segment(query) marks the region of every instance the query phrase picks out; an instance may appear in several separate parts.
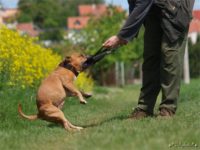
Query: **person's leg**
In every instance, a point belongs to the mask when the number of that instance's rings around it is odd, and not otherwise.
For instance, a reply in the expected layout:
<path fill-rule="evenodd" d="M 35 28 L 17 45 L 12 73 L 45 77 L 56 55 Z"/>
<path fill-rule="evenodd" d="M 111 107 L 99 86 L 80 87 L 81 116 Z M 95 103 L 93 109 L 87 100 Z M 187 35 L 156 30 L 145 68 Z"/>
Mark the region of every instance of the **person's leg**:
<path fill-rule="evenodd" d="M 165 113 L 170 116 L 174 114 L 177 108 L 177 102 L 179 95 L 181 78 L 182 74 L 182 65 L 184 54 L 185 46 L 187 38 L 187 36 L 186 35 L 184 39 L 180 39 L 176 42 L 172 44 L 172 42 L 171 44 L 165 35 L 164 35 L 162 40 L 161 65 L 161 79 L 162 97 L 162 101 L 159 108 L 161 110 L 163 109 L 164 111 L 159 115 L 165 115 Z M 168 113 L 169 111 L 169 115 Z"/>
<path fill-rule="evenodd" d="M 148 15 L 145 20 L 145 24 L 144 45 L 144 52 L 143 56 L 144 60 L 142 68 L 143 73 L 142 86 L 138 102 L 138 104 L 135 110 L 139 109 L 144 111 L 148 114 L 153 114 L 153 111 L 156 100 L 160 90 L 160 58 L 161 52 L 160 54 L 161 48 L 161 41 L 163 33 L 160 23 L 160 20 L 158 14 L 160 14 L 156 7 L 153 7 L 149 14 Z"/>

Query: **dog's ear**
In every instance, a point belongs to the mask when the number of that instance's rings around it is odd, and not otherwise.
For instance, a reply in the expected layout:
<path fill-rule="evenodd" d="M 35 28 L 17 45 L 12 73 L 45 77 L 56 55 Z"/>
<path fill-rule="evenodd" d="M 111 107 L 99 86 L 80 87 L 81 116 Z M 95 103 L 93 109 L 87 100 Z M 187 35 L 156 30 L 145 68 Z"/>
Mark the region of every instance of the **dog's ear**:
<path fill-rule="evenodd" d="M 70 63 L 71 59 L 71 57 L 70 56 L 66 56 L 64 60 L 58 65 L 60 66 L 64 66 L 69 63 Z"/>

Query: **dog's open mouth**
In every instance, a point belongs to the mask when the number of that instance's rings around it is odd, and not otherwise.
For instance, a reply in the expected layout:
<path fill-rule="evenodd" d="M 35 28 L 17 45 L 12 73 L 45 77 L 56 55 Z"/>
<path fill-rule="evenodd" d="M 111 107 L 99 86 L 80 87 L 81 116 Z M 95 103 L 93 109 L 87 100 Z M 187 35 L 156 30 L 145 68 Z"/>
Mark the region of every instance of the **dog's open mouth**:
<path fill-rule="evenodd" d="M 89 67 L 94 64 L 93 56 L 89 56 L 85 62 L 83 62 L 82 67 L 83 70 L 87 69 Z"/>

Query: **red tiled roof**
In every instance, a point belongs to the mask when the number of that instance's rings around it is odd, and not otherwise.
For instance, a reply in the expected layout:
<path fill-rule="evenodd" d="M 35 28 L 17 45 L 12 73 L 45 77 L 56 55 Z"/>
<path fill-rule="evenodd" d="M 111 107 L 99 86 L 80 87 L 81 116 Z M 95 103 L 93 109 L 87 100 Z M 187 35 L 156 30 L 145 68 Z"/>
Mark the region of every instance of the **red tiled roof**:
<path fill-rule="evenodd" d="M 16 29 L 23 33 L 25 33 L 33 37 L 35 37 L 39 35 L 39 31 L 37 31 L 34 27 L 32 23 L 19 23 L 16 27 Z"/>
<path fill-rule="evenodd" d="M 193 13 L 193 18 L 196 19 L 200 20 L 200 10 L 194 10 Z"/>
<path fill-rule="evenodd" d="M 14 17 L 16 17 L 19 12 L 19 10 L 18 9 L 10 8 L 11 9 L 6 9 L 1 12 L 1 17 L 4 19 Z"/>
<path fill-rule="evenodd" d="M 107 10 L 107 9 L 106 5 L 102 4 L 97 4 L 99 5 L 92 4 L 94 5 L 79 5 L 78 8 L 80 17 L 81 16 L 91 15 L 100 16 L 104 14 Z"/>
<path fill-rule="evenodd" d="M 193 19 L 190 24 L 189 33 L 195 32 L 199 32 L 200 34 L 200 20 L 196 19 Z"/>
<path fill-rule="evenodd" d="M 189 33 L 195 32 L 199 32 L 200 34 L 200 10 L 194 10 L 193 13 L 193 18 L 190 24 Z"/>
<path fill-rule="evenodd" d="M 82 16 L 80 17 L 69 17 L 67 21 L 68 23 L 68 29 L 80 29 L 84 28 L 87 24 L 90 18 L 91 17 L 86 16 Z"/>

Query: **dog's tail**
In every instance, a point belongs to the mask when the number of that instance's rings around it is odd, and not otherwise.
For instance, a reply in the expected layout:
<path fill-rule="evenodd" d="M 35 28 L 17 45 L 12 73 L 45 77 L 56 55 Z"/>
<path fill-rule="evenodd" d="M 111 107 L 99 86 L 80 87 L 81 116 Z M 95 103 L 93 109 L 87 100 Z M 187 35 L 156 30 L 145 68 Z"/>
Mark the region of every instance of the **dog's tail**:
<path fill-rule="evenodd" d="M 18 104 L 18 112 L 20 116 L 29 120 L 34 120 L 38 119 L 38 115 L 29 115 L 29 116 L 24 114 L 22 111 L 22 107 L 21 104 Z"/>

